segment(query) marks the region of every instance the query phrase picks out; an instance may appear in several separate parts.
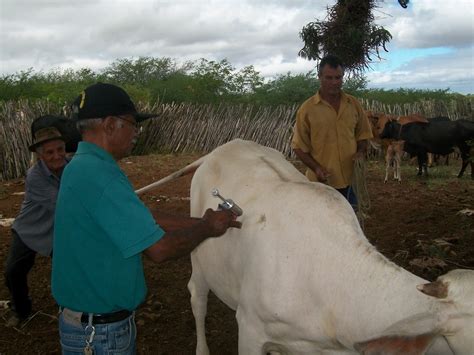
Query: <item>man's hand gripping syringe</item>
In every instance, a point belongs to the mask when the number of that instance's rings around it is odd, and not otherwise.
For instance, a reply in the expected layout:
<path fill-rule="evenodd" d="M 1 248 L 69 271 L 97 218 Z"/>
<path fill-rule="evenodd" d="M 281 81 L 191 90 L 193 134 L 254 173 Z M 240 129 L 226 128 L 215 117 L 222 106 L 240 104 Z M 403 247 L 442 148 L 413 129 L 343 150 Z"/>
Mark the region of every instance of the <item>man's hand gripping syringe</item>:
<path fill-rule="evenodd" d="M 222 196 L 219 193 L 218 189 L 214 188 L 211 192 L 211 194 L 215 197 L 222 199 L 222 203 L 219 203 L 218 207 L 222 210 L 228 210 L 232 212 L 236 217 L 236 218 L 242 215 L 243 214 L 243 210 L 231 199 L 226 199 Z"/>

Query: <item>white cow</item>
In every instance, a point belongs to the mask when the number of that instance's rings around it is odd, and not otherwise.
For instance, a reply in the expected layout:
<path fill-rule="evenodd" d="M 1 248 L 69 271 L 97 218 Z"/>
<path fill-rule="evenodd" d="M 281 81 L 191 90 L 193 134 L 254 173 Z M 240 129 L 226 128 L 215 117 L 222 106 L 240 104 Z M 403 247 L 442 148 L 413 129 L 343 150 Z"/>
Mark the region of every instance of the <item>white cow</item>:
<path fill-rule="evenodd" d="M 208 207 L 215 208 L 219 201 L 211 195 L 211 190 L 217 187 L 223 196 L 233 199 L 244 211 L 241 230 L 231 228 L 224 237 L 204 241 L 192 254 L 192 275 L 188 285 L 197 331 L 197 354 L 209 354 L 205 336 L 205 320 L 208 290 L 212 290 L 220 299 L 236 312 L 239 331 L 239 353 L 247 355 L 272 353 L 289 354 L 357 354 L 356 348 L 369 354 L 382 347 L 385 355 L 395 342 L 389 335 L 405 332 L 403 340 L 411 340 L 414 345 L 421 343 L 419 336 L 429 339 L 427 347 L 432 343 L 429 354 L 452 354 L 450 346 L 460 354 L 469 354 L 474 347 L 473 333 L 461 334 L 467 327 L 459 322 L 463 312 L 472 317 L 473 303 L 465 310 L 459 310 L 455 307 L 449 308 L 453 314 L 440 316 L 437 300 L 418 291 L 416 286 L 426 281 L 399 267 L 382 256 L 366 239 L 351 207 L 339 192 L 323 184 L 310 182 L 277 151 L 248 141 L 235 140 L 218 148 L 208 155 L 195 174 L 191 186 L 191 215 L 200 217 Z M 458 322 L 448 323 L 453 316 Z"/>

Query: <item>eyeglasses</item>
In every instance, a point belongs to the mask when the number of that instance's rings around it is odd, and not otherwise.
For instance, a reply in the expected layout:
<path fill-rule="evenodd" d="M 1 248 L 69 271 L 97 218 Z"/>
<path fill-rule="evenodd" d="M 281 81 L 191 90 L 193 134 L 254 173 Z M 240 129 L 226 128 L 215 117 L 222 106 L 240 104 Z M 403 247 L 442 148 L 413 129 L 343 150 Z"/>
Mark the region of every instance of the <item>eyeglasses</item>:
<path fill-rule="evenodd" d="M 142 125 L 137 122 L 133 121 L 130 120 L 124 117 L 120 116 L 115 116 L 118 118 L 128 123 L 133 126 L 133 128 L 139 132 L 142 132 L 143 128 Z"/>

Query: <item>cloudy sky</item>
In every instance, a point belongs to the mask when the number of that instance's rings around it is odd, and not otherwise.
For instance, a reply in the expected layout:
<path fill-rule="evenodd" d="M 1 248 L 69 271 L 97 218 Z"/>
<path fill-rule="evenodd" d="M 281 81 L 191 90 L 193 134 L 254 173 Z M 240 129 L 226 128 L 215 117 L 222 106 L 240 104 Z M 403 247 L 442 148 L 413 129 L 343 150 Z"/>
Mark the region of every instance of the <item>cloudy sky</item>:
<path fill-rule="evenodd" d="M 299 35 L 301 28 L 310 21 L 325 18 L 327 6 L 333 6 L 336 1 L 320 0 L 223 0 L 217 1 L 177 0 L 83 0 L 78 2 L 67 0 L 0 0 L 0 74 L 10 74 L 33 67 L 35 71 L 47 71 L 54 68 L 88 68 L 99 70 L 119 58 L 136 58 L 140 56 L 170 57 L 180 62 L 202 58 L 210 60 L 221 60 L 225 58 L 238 69 L 251 64 L 265 77 L 288 73 L 307 73 L 316 63 L 299 58 L 297 54 L 303 45 Z M 411 0 L 407 9 L 402 9 L 397 0 L 383 0 L 374 14 L 377 23 L 392 32 L 393 38 L 388 45 L 389 53 L 383 54 L 384 60 L 373 65 L 373 70 L 366 73 L 369 80 L 369 87 L 385 88 L 450 89 L 454 92 L 474 94 L 474 0 Z"/>

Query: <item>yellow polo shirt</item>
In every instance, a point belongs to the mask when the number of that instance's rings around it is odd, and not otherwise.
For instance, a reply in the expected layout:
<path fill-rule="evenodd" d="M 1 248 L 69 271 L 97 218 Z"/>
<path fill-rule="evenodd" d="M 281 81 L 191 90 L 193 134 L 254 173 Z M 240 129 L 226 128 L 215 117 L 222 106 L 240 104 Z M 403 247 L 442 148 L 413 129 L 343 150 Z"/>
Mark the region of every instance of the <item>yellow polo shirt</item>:
<path fill-rule="evenodd" d="M 322 99 L 318 93 L 303 103 L 297 113 L 293 136 L 291 144 L 292 148 L 297 148 L 309 154 L 332 175 L 328 178 L 328 184 L 335 188 L 344 188 L 350 185 L 353 171 L 353 157 L 357 150 L 357 141 L 373 138 L 369 121 L 361 105 L 355 97 L 342 92 L 341 103 L 338 112 L 327 102 Z M 316 175 L 311 169 L 307 169 L 306 175 L 310 181 L 317 181 Z"/>

